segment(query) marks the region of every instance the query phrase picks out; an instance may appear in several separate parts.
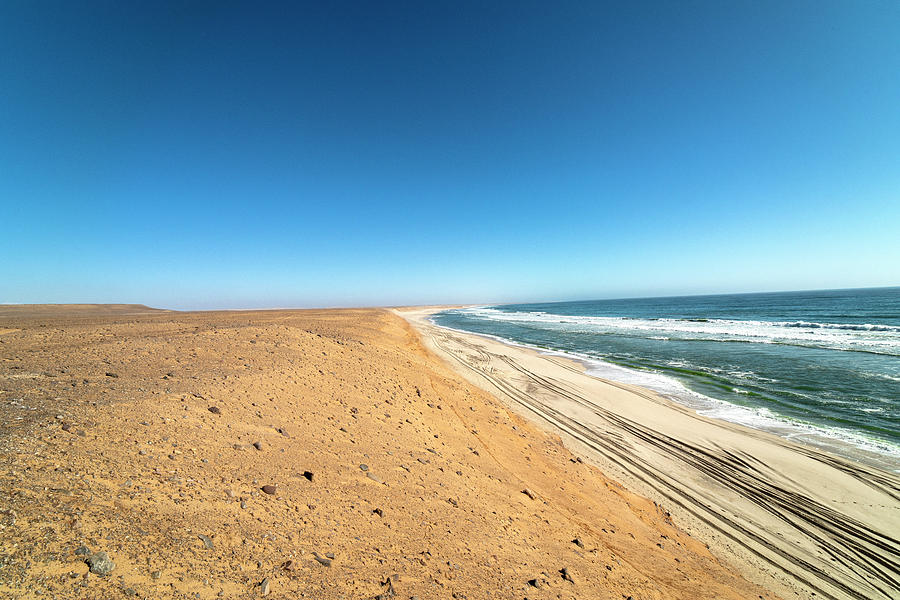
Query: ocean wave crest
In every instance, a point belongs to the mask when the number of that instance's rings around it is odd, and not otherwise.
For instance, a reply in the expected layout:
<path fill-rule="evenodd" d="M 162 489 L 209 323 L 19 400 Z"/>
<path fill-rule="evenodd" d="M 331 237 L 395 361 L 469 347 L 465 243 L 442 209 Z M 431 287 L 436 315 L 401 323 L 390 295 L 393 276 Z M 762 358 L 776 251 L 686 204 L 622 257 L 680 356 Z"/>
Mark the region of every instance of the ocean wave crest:
<path fill-rule="evenodd" d="M 472 318 L 492 321 L 511 322 L 540 328 L 600 334 L 612 334 L 659 339 L 695 341 L 743 342 L 786 344 L 844 351 L 857 351 L 900 356 L 900 327 L 878 324 L 822 323 L 799 321 L 776 321 L 708 319 L 644 318 L 564 315 L 554 314 L 541 311 L 506 311 L 488 307 L 459 309 L 462 314 Z"/>

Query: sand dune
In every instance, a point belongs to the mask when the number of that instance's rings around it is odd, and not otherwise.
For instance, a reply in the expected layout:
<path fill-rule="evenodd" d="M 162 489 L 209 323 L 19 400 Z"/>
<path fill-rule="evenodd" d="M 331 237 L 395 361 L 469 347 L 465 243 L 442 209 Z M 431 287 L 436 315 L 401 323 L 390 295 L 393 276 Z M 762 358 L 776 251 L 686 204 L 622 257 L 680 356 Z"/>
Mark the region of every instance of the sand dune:
<path fill-rule="evenodd" d="M 0 319 L 0 328 L 17 330 L 0 336 L 0 592 L 3 598 L 245 598 L 266 595 L 274 598 L 567 599 L 775 598 L 715 558 L 701 541 L 675 526 L 664 508 L 629 491 L 568 451 L 557 437 L 532 426 L 495 397 L 470 384 L 424 348 L 409 324 L 386 310 L 171 313 L 86 318 Z M 116 566 L 107 576 L 90 573 L 86 559 L 104 552 Z M 95 557 L 95 572 L 110 565 Z"/>
<path fill-rule="evenodd" d="M 788 442 L 772 435 L 704 417 L 641 388 L 589 377 L 578 363 L 485 338 L 436 327 L 425 320 L 429 310 L 401 311 L 422 333 L 430 346 L 473 382 L 500 395 L 539 422 L 561 433 L 571 446 L 597 462 L 604 471 L 626 483 L 628 487 L 663 503 L 683 526 L 709 542 L 715 554 L 737 565 L 746 576 L 787 596 L 867 599 L 900 597 L 900 479 L 896 475 Z"/>

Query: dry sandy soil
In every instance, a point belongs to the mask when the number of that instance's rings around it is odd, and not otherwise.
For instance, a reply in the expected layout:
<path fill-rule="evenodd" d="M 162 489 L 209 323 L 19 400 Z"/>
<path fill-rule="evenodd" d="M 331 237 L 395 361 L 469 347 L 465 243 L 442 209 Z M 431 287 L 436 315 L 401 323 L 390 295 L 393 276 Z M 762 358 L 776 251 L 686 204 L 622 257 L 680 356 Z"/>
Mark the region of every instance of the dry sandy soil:
<path fill-rule="evenodd" d="M 248 598 L 421 598 L 738 599 L 775 597 L 715 558 L 705 544 L 675 527 L 665 507 L 631 493 L 568 451 L 558 438 L 528 423 L 496 398 L 469 383 L 424 348 L 417 334 L 399 316 L 380 310 L 169 313 L 140 308 L 30 308 L 0 314 L 0 596 L 11 598 Z M 116 567 L 107 576 L 90 573 L 85 558 L 106 551 Z"/>

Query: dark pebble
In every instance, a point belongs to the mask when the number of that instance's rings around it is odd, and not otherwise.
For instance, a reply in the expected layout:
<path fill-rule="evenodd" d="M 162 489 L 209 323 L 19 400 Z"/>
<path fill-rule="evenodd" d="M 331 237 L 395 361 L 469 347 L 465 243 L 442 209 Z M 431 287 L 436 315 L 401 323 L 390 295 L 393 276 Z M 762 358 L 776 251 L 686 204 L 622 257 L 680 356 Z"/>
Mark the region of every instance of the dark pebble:
<path fill-rule="evenodd" d="M 278 488 L 274 485 L 264 485 L 261 489 L 263 492 L 269 495 L 275 495 Z"/>

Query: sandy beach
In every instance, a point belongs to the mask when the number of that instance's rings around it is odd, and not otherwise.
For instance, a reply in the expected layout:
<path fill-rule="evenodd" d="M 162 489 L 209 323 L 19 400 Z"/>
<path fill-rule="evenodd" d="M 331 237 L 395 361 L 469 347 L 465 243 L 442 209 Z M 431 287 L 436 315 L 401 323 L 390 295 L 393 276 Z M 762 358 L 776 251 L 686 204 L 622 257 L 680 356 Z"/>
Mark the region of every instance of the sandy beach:
<path fill-rule="evenodd" d="M 275 311 L 178 313 L 135 307 L 6 307 L 0 320 L 0 416 L 0 595 L 11 598 L 249 598 L 610 598 L 776 598 L 712 555 L 704 543 L 675 526 L 664 508 L 629 491 L 567 450 L 558 437 L 530 424 L 499 399 L 469 383 L 421 344 L 419 336 L 404 320 L 386 310 Z"/>
<path fill-rule="evenodd" d="M 868 599 L 900 596 L 900 479 L 896 475 L 793 443 L 760 431 L 703 417 L 648 390 L 588 376 L 581 364 L 568 359 L 502 343 L 493 339 L 437 327 L 426 319 L 431 310 L 400 311 L 422 334 L 428 347 L 447 360 L 468 380 L 494 393 L 550 431 L 559 433 L 567 446 L 631 490 L 657 501 L 669 510 L 677 524 L 708 543 L 714 554 L 735 565 L 747 578 L 788 596 Z"/>

